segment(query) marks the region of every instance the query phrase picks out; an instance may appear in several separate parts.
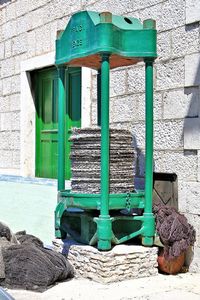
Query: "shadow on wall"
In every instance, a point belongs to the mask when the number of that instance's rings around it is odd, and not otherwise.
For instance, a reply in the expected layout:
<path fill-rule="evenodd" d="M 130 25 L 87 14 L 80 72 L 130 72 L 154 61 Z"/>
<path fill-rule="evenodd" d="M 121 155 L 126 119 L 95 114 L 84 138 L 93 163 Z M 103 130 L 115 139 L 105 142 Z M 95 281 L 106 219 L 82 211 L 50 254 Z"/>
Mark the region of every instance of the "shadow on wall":
<path fill-rule="evenodd" d="M 11 0 L 0 0 L 0 5 L 2 5 L 6 3 L 11 2 Z"/>
<path fill-rule="evenodd" d="M 200 136 L 199 132 L 200 126 L 200 95 L 199 91 L 200 83 L 200 52 L 192 54 L 185 56 L 185 85 L 184 92 L 186 99 L 189 103 L 188 110 L 185 115 L 183 130 L 184 142 L 184 150 L 195 150 L 200 149 Z M 185 25 L 185 30 L 189 35 L 190 28 L 192 29 L 191 25 Z"/>
<path fill-rule="evenodd" d="M 135 159 L 133 169 L 134 177 L 134 186 L 136 190 L 144 189 L 144 185 L 145 167 L 145 156 L 143 152 L 138 146 L 136 137 L 133 134 L 133 142 L 132 146 L 133 146 L 135 152 L 135 156 L 136 160 Z"/>

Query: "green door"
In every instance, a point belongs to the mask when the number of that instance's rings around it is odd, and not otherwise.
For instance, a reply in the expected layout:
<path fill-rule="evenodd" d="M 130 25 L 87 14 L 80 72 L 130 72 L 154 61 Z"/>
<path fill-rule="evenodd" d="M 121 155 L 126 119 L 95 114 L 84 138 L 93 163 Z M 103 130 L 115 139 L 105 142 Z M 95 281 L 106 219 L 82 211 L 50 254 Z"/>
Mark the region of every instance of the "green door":
<path fill-rule="evenodd" d="M 38 71 L 34 73 L 35 94 L 36 104 L 36 177 L 51 178 L 57 178 L 58 170 L 58 95 L 57 84 L 58 82 L 57 71 L 55 67 L 49 69 Z M 68 140 L 70 133 L 72 127 L 81 127 L 81 72 L 80 68 L 70 68 L 65 71 L 66 79 L 66 120 L 66 179 L 70 179 L 70 144 Z"/>

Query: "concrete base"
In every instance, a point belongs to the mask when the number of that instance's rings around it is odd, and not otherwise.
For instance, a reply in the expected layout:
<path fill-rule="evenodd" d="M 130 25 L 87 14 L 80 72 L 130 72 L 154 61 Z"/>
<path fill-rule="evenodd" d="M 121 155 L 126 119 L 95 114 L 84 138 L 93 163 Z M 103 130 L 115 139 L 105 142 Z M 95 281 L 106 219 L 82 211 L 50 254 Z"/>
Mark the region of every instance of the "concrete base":
<path fill-rule="evenodd" d="M 130 279 L 150 276 L 158 274 L 157 263 L 157 247 L 148 247 L 128 245 L 119 245 L 115 246 L 112 250 L 104 252 L 103 251 L 99 251 L 95 248 L 90 246 L 73 245 L 69 247 L 68 258 L 75 269 L 75 273 L 76 277 L 83 278 L 88 278 L 101 283 L 107 283 L 121 281 L 126 279 Z"/>

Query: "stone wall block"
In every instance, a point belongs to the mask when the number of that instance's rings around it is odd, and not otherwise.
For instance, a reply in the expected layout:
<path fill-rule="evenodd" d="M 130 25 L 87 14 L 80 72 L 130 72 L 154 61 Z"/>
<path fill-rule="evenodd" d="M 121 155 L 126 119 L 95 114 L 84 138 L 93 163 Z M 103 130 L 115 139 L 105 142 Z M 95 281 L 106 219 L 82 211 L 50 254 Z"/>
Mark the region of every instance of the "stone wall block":
<path fill-rule="evenodd" d="M 48 8 L 46 7 L 41 7 L 37 9 L 29 12 L 29 15 L 28 13 L 27 18 L 31 21 L 29 22 L 30 24 L 30 30 L 32 30 L 45 24 L 46 22 L 47 24 L 48 19 L 45 19 L 44 17 L 46 14 L 46 9 L 48 12 Z"/>
<path fill-rule="evenodd" d="M 12 53 L 12 44 L 11 39 L 6 41 L 5 42 L 5 58 L 7 58 L 11 57 Z"/>
<path fill-rule="evenodd" d="M 27 38 L 27 33 L 23 33 L 25 34 L 22 34 L 14 38 L 13 37 L 12 44 L 12 51 L 13 55 L 16 55 L 26 52 L 28 47 Z"/>
<path fill-rule="evenodd" d="M 196 54 L 186 55 L 185 58 L 185 86 L 196 86 L 200 85 L 200 53 L 194 53 Z"/>
<path fill-rule="evenodd" d="M 184 122 L 184 149 L 200 149 L 200 134 L 199 136 L 200 128 L 200 118 L 196 117 L 197 118 L 186 118 Z"/>
<path fill-rule="evenodd" d="M 196 232 L 196 246 L 200 247 L 200 215 L 196 215 L 188 213 L 186 213 L 185 216 L 190 224 L 193 226 Z"/>
<path fill-rule="evenodd" d="M 172 173 L 176 173 L 178 177 L 178 180 L 192 181 L 196 181 L 197 179 L 198 162 L 198 158 L 195 151 L 180 151 L 176 152 L 168 151 L 155 151 L 154 154 L 154 170 L 157 172 Z"/>
<path fill-rule="evenodd" d="M 179 208 L 181 212 L 186 213 L 192 214 L 199 215 L 200 207 L 200 200 L 199 202 L 200 194 L 200 182 L 185 182 L 185 181 L 179 184 Z"/>
<path fill-rule="evenodd" d="M 8 168 L 8 166 L 12 166 L 12 152 L 7 150 L 0 150 L 0 157 L 2 157 L 4 158 L 0 160 L 0 168 Z"/>
<path fill-rule="evenodd" d="M 132 95 L 130 96 L 122 97 L 115 99 L 115 98 L 110 101 L 110 122 L 112 123 L 123 122 L 128 120 L 131 122 L 132 122 L 137 119 L 138 113 L 137 115 L 138 107 L 137 103 L 138 103 L 136 95 Z"/>
<path fill-rule="evenodd" d="M 7 77 L 9 78 L 3 78 L 5 79 L 1 80 L 2 84 L 2 95 L 5 96 L 9 94 L 11 94 L 11 77 Z"/>
<path fill-rule="evenodd" d="M 4 96 L 6 97 L 1 96 L 0 99 L 0 112 L 9 112 L 10 110 L 10 97 L 8 96 Z"/>
<path fill-rule="evenodd" d="M 44 26 L 39 28 L 35 31 L 35 37 L 36 45 L 35 49 L 36 55 L 40 55 L 45 53 L 50 52 L 51 48 L 51 26 L 52 25 L 48 24 Z"/>
<path fill-rule="evenodd" d="M 0 60 L 4 59 L 5 48 L 5 44 L 4 43 L 0 43 Z"/>
<path fill-rule="evenodd" d="M 17 36 L 18 35 L 22 33 L 27 33 L 31 28 L 32 21 L 31 17 L 27 14 L 22 16 L 17 19 L 16 18 L 16 23 L 17 29 L 16 27 L 17 32 Z"/>
<path fill-rule="evenodd" d="M 39 7 L 43 6 L 51 1 L 49 0 L 39 0 L 35 1 L 30 1 L 29 6 L 29 11 L 35 10 Z M 47 7 L 46 8 L 47 10 Z"/>
<path fill-rule="evenodd" d="M 10 150 L 11 143 L 11 139 L 10 134 L 11 136 L 10 132 L 5 132 L 7 131 L 1 132 L 0 130 L 0 136 L 1 146 L 1 150 Z"/>
<path fill-rule="evenodd" d="M 21 16 L 25 14 L 29 11 L 30 3 L 30 1 L 28 0 L 19 0 L 21 1 L 16 1 L 15 6 L 15 12 L 17 17 Z M 33 1 L 36 2 L 38 1 Z"/>
<path fill-rule="evenodd" d="M 169 149 L 172 150 L 176 150 L 182 148 L 183 150 L 183 121 L 181 120 L 179 121 L 165 121 L 161 122 L 159 121 L 155 122 L 154 127 L 154 148 L 158 150 L 165 150 Z"/>
<path fill-rule="evenodd" d="M 14 130 L 20 130 L 20 113 L 18 112 L 8 112 L 6 113 L 1 113 L 1 131 Z"/>
<path fill-rule="evenodd" d="M 161 30 L 167 30 L 175 28 L 185 24 L 185 0 L 178 0 L 180 1 L 174 0 L 170 0 L 168 1 L 164 1 L 162 6 L 161 23 Z"/>
<path fill-rule="evenodd" d="M 92 101 L 92 125 L 96 125 L 97 123 L 97 102 L 96 101 Z"/>
<path fill-rule="evenodd" d="M 16 150 L 12 152 L 12 168 L 19 168 L 20 166 L 20 151 Z"/>
<path fill-rule="evenodd" d="M 15 3 L 11 3 L 7 6 L 6 7 L 6 21 L 10 21 L 11 19 L 15 19 L 16 17 L 16 3 L 14 2 Z"/>
<path fill-rule="evenodd" d="M 34 57 L 35 56 L 36 48 L 36 44 L 35 31 L 33 30 L 27 33 L 27 55 L 30 59 L 30 57 Z"/>
<path fill-rule="evenodd" d="M 119 281 L 130 278 L 134 278 L 143 277 L 151 275 L 157 275 L 157 247 L 150 248 L 146 248 L 141 246 L 134 246 L 121 245 L 115 246 L 112 250 L 103 252 L 91 247 L 91 251 L 87 246 L 82 246 L 74 245 L 70 247 L 68 255 L 68 260 L 71 262 L 75 269 L 76 277 L 88 278 L 102 283 L 106 283 Z M 91 263 L 91 255 L 93 258 L 94 263 Z M 99 260 L 102 262 L 99 266 Z M 85 252 L 83 249 L 86 247 Z M 134 251 L 134 247 L 137 249 Z"/>
<path fill-rule="evenodd" d="M 89 4 L 87 6 L 87 2 L 85 5 L 85 9 L 89 10 L 102 12 L 103 11 L 111 11 L 113 14 L 122 15 L 131 10 L 130 9 L 128 6 L 126 1 L 117 1 L 117 3 L 116 5 L 116 1 L 112 0 L 108 1 L 104 0 L 99 0 L 92 4 Z M 89 2 L 91 3 L 91 1 Z"/>
<path fill-rule="evenodd" d="M 16 27 L 17 21 L 18 20 L 10 20 L 12 21 L 3 24 L 2 27 L 2 32 L 3 40 L 7 40 L 7 39 L 11 38 L 16 35 L 17 31 L 17 25 Z"/>
<path fill-rule="evenodd" d="M 15 66 L 14 63 L 14 59 L 12 56 L 11 58 L 5 59 L 1 62 L 1 77 L 3 78 L 11 76 L 14 74 L 14 70 Z"/>
<path fill-rule="evenodd" d="M 199 107 L 198 109 L 199 103 L 199 92 L 198 88 L 193 87 L 195 88 L 183 88 L 181 89 L 168 91 L 164 93 L 164 98 L 163 96 L 164 102 L 163 115 L 164 119 L 182 119 L 186 117 L 194 117 L 198 116 L 199 112 Z"/>
<path fill-rule="evenodd" d="M 124 70 L 121 70 L 117 71 L 111 72 L 110 77 L 110 95 L 111 97 L 121 95 L 125 93 L 126 85 L 126 71 Z"/>
<path fill-rule="evenodd" d="M 139 93 L 144 92 L 145 88 L 145 70 L 144 66 L 135 66 L 133 67 L 128 69 L 128 92 L 130 92 Z"/>
<path fill-rule="evenodd" d="M 169 32 L 162 32 L 158 33 L 157 40 L 157 47 L 158 59 L 155 61 L 161 60 L 165 60 L 170 59 L 171 55 L 171 31 L 167 31 Z"/>
<path fill-rule="evenodd" d="M 200 4 L 199 0 L 186 0 L 186 24 L 192 23 L 195 22 L 200 21 Z"/>
<path fill-rule="evenodd" d="M 172 31 L 172 57 L 180 57 L 191 53 L 198 52 L 200 39 L 199 38 L 199 25 L 200 24 L 197 23 L 186 26 L 180 27 Z"/>
<path fill-rule="evenodd" d="M 182 87 L 184 86 L 184 60 L 182 59 L 175 59 L 177 60 L 172 60 L 163 64 L 159 63 L 156 64 L 156 89 L 159 90 L 164 90 Z"/>

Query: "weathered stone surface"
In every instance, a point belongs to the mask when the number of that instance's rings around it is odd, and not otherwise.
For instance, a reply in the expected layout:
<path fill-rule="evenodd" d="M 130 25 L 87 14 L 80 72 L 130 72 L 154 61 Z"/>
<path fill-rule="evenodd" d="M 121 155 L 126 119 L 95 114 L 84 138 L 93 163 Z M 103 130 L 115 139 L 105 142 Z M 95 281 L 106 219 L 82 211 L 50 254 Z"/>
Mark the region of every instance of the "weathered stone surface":
<path fill-rule="evenodd" d="M 7 58 L 11 56 L 12 54 L 12 47 L 11 38 L 9 41 L 8 39 L 5 43 L 5 58 Z"/>
<path fill-rule="evenodd" d="M 185 58 L 185 86 L 196 86 L 200 84 L 200 53 L 194 53 L 196 54 L 186 55 Z"/>
<path fill-rule="evenodd" d="M 171 56 L 171 31 L 166 31 L 168 32 L 162 32 L 158 34 L 157 39 L 157 45 L 158 59 L 161 60 L 166 60 L 170 58 Z"/>
<path fill-rule="evenodd" d="M 157 247 L 150 248 L 139 246 L 135 246 L 119 245 L 115 246 L 112 250 L 108 251 L 100 251 L 93 247 L 89 246 L 76 245 L 72 245 L 69 250 L 68 257 L 69 260 L 74 267 L 77 277 L 89 278 L 95 281 L 106 283 L 124 280 L 126 279 L 144 277 L 158 274 L 157 265 Z"/>
<path fill-rule="evenodd" d="M 200 194 L 200 182 L 183 182 L 179 183 L 179 203 L 180 203 L 179 207 L 181 212 L 199 215 L 200 207 L 200 200 L 199 202 Z"/>
<path fill-rule="evenodd" d="M 6 113 L 2 113 L 1 116 L 1 131 L 12 130 L 20 130 L 20 116 L 19 112 L 10 112 Z"/>
<path fill-rule="evenodd" d="M 16 20 L 12 20 L 8 22 L 3 24 L 2 27 L 2 34 L 4 40 L 5 38 L 5 40 L 10 38 L 16 35 L 17 28 L 16 24 Z"/>
<path fill-rule="evenodd" d="M 124 97 L 119 97 L 112 99 L 111 97 L 110 102 L 110 121 L 111 123 L 126 122 L 127 120 L 132 123 L 137 123 L 140 121 L 144 121 L 145 119 L 145 94 L 131 94 Z M 160 93 L 155 93 L 154 96 L 154 118 L 155 120 L 160 119 L 162 119 L 162 94 Z M 96 105 L 95 103 L 97 102 L 94 102 L 94 110 Z"/>
<path fill-rule="evenodd" d="M 165 1 L 162 6 L 162 17 L 161 15 L 162 30 L 166 30 L 178 27 L 185 24 L 185 0 L 178 0 L 180 1 L 174 0 L 168 0 L 170 1 Z"/>
<path fill-rule="evenodd" d="M 124 94 L 126 89 L 126 71 L 124 70 L 121 70 L 117 71 L 111 72 L 110 79 L 110 95 L 111 97 Z"/>
<path fill-rule="evenodd" d="M 128 69 L 128 91 L 131 92 L 137 93 L 138 92 L 144 92 L 145 88 L 145 70 L 144 66 L 135 66 L 133 67 Z"/>
<path fill-rule="evenodd" d="M 1 66 L 1 77 L 3 78 L 11 76 L 14 74 L 14 59 L 12 56 L 11 58 L 5 59 L 2 61 Z"/>
<path fill-rule="evenodd" d="M 184 85 L 184 60 L 182 59 L 175 59 L 177 60 L 172 60 L 168 62 L 164 63 L 158 63 L 156 66 L 156 71 L 157 69 L 156 76 L 156 90 L 165 90 L 175 88 L 183 87 Z"/>
<path fill-rule="evenodd" d="M 0 150 L 0 155 L 3 159 L 0 160 L 0 167 L 3 168 L 7 168 L 8 166 L 12 166 L 12 152 L 9 150 Z"/>
<path fill-rule="evenodd" d="M 6 21 L 8 21 L 12 19 L 15 19 L 16 17 L 16 12 L 15 14 L 16 10 L 15 3 L 10 3 L 10 5 L 8 6 L 6 6 Z"/>
<path fill-rule="evenodd" d="M 23 53 L 27 51 L 28 44 L 27 43 L 27 34 L 25 33 L 23 34 L 22 34 L 14 38 L 13 39 L 12 49 L 13 55 L 17 55 Z"/>
<path fill-rule="evenodd" d="M 154 149 L 157 150 L 178 150 L 183 149 L 183 122 L 182 120 L 178 120 L 176 121 L 172 120 L 170 121 L 155 121 L 154 124 Z M 131 132 L 135 141 L 136 148 L 139 148 L 144 149 L 145 147 L 145 124 L 143 123 L 139 123 L 135 124 L 132 124 L 126 127 L 131 130 Z"/>
<path fill-rule="evenodd" d="M 186 0 L 186 24 L 196 22 L 200 20 L 200 4 L 199 0 Z"/>
<path fill-rule="evenodd" d="M 182 119 L 186 117 L 197 117 L 199 113 L 199 89 L 194 87 L 195 88 L 188 88 L 169 91 L 164 93 L 164 100 L 163 115 L 164 119 Z"/>
<path fill-rule="evenodd" d="M 166 151 L 155 151 L 154 154 L 154 167 L 156 172 L 173 173 L 176 173 L 178 176 L 178 180 L 182 180 L 195 181 L 197 180 L 198 166 L 198 158 L 195 152 L 193 151 L 177 151 L 179 152 L 172 151 L 174 152 Z"/>
<path fill-rule="evenodd" d="M 200 133 L 199 135 L 200 129 L 200 119 L 199 117 L 197 118 L 186 118 L 184 124 L 184 149 L 200 149 Z"/>
<path fill-rule="evenodd" d="M 0 43 L 0 59 L 1 61 L 4 57 L 5 49 L 5 44 L 4 43 Z"/>
<path fill-rule="evenodd" d="M 117 99 L 112 99 L 110 102 L 110 122 L 113 123 L 127 121 L 127 120 L 134 121 L 134 120 L 137 121 L 138 115 L 138 95 L 130 95 L 130 96 L 115 98 Z"/>
<path fill-rule="evenodd" d="M 198 52 L 199 48 L 199 24 L 191 24 L 191 25 L 179 27 L 172 32 L 172 57 L 176 57 L 183 56 L 186 54 L 195 53 L 193 52 Z"/>

